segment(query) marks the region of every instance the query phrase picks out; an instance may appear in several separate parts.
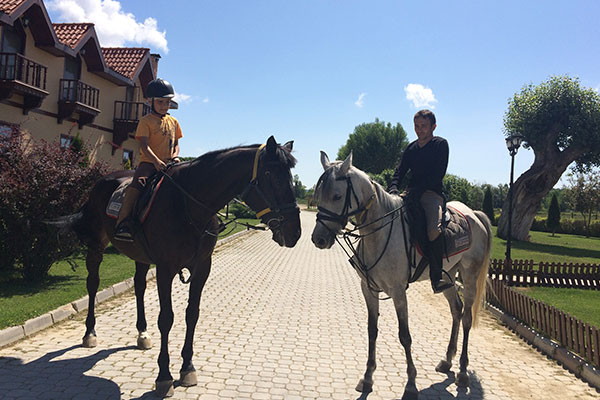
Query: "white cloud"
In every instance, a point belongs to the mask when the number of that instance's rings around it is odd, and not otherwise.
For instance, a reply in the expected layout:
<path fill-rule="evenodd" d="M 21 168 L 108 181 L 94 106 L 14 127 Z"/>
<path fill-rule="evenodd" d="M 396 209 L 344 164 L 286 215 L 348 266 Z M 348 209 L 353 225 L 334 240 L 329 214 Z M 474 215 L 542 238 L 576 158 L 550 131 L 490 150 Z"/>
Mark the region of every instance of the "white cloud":
<path fill-rule="evenodd" d="M 367 93 L 362 92 L 364 93 L 360 93 L 359 97 L 358 98 L 355 102 L 354 104 L 359 108 L 362 108 L 364 105 L 364 99 L 367 94 Z"/>
<path fill-rule="evenodd" d="M 173 99 L 176 102 L 180 104 L 192 102 L 192 96 L 182 93 L 175 92 L 175 95 Z"/>
<path fill-rule="evenodd" d="M 137 21 L 135 15 L 122 10 L 120 2 L 115 0 L 52 0 L 47 3 L 48 9 L 57 13 L 60 21 L 52 22 L 90 22 L 95 24 L 95 29 L 102 47 L 121 47 L 128 43 L 133 43 L 139 45 L 143 44 L 149 47 L 154 47 L 168 53 L 168 47 L 166 37 L 166 31 L 159 31 L 156 18 L 148 18 L 142 22 Z"/>
<path fill-rule="evenodd" d="M 410 83 L 404 88 L 406 95 L 406 99 L 412 102 L 415 108 L 427 107 L 432 109 L 435 108 L 434 103 L 437 103 L 435 96 L 430 88 L 425 87 L 420 84 Z"/>
<path fill-rule="evenodd" d="M 210 98 L 206 97 L 201 101 L 204 103 L 209 103 L 209 99 Z"/>

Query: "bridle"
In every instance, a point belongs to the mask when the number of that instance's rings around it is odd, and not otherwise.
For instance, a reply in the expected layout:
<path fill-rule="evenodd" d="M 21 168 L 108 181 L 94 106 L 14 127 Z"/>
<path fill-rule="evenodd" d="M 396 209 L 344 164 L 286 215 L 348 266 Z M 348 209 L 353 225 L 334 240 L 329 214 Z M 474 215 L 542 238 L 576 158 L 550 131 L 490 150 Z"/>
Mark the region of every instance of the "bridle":
<path fill-rule="evenodd" d="M 369 273 L 378 263 L 385 253 L 389 244 L 394 221 L 398 218 L 401 218 L 403 231 L 405 231 L 403 205 L 366 224 L 364 222 L 369 209 L 377 198 L 375 189 L 368 202 L 361 206 L 353 186 L 351 178 L 348 176 L 336 177 L 336 181 L 346 180 L 347 185 L 344 205 L 340 214 L 335 213 L 323 207 L 318 206 L 317 223 L 321 223 L 332 235 L 349 258 L 351 264 L 359 274 L 363 276 L 371 293 L 377 297 L 382 290 L 378 288 L 369 275 Z M 389 225 L 389 232 L 383 250 L 372 265 L 367 266 L 360 255 L 358 247 L 354 244 L 363 238 L 371 235 L 382 229 Z M 343 230 L 349 220 L 356 227 L 353 229 L 345 229 L 340 235 L 350 250 L 349 252 L 340 242 L 338 238 L 338 233 L 326 225 L 323 221 L 330 221 L 340 225 Z M 360 230 L 375 224 L 390 216 L 392 218 L 365 234 L 355 233 Z M 351 203 L 353 197 L 358 207 L 354 210 L 351 210 Z M 326 173 L 320 179 L 316 187 L 323 183 Z M 358 216 L 355 223 L 350 218 L 354 216 Z M 406 238 L 406 234 L 404 234 L 405 242 L 404 244 L 407 248 Z M 381 299 L 386 300 L 389 298 Z"/>
<path fill-rule="evenodd" d="M 367 213 L 377 197 L 375 190 L 373 193 L 368 202 L 362 206 L 361 206 L 350 177 L 349 176 L 335 177 L 336 182 L 345 180 L 347 184 L 344 203 L 341 213 L 337 214 L 332 211 L 318 205 L 317 221 L 323 224 L 327 229 L 331 231 L 323 221 L 331 221 L 340 225 L 343 229 L 346 225 L 349 219 L 353 225 L 358 226 L 363 222 L 366 217 Z M 350 211 L 351 207 L 352 197 L 358 206 L 355 210 Z M 324 182 L 323 175 L 318 183 L 317 187 Z M 355 220 L 356 222 L 351 221 L 350 218 L 355 216 L 359 216 Z"/>
<path fill-rule="evenodd" d="M 280 203 L 276 201 L 271 203 L 260 186 L 260 178 L 264 178 L 269 181 L 270 187 L 276 187 L 271 180 L 271 173 L 269 166 L 279 165 L 279 162 L 264 162 L 265 167 L 261 177 L 258 176 L 260 154 L 267 144 L 262 144 L 257 151 L 254 160 L 252 176 L 251 180 L 248 185 L 241 194 L 242 200 L 252 208 L 256 212 L 256 216 L 272 230 L 279 229 L 281 224 L 284 219 L 284 214 L 294 212 L 299 213 L 300 211 L 295 201 L 287 203 Z M 254 195 L 262 203 L 257 207 L 251 206 L 249 199 Z"/>

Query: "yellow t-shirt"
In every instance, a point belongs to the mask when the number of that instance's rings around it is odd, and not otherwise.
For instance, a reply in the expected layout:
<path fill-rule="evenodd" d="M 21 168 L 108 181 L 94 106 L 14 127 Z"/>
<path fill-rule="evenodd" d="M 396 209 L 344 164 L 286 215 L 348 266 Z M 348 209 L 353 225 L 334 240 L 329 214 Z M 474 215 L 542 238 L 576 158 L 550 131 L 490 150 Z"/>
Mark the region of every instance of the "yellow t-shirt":
<path fill-rule="evenodd" d="M 140 137 L 148 137 L 150 149 L 154 152 L 154 154 L 164 162 L 166 162 L 172 157 L 175 145 L 175 141 L 183 137 L 180 125 L 175 118 L 167 114 L 162 117 L 162 118 L 154 114 L 148 114 L 139 121 L 135 135 L 136 139 Z M 152 163 L 151 159 L 143 153 L 140 148 L 140 162 L 148 162 Z"/>

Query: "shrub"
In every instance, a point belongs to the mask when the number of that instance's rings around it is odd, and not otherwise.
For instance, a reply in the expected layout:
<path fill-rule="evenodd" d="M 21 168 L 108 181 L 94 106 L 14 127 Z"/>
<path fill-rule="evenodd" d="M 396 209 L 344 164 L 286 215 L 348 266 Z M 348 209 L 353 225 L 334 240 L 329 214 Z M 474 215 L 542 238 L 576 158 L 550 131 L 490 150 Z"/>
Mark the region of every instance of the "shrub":
<path fill-rule="evenodd" d="M 482 208 L 483 212 L 487 215 L 493 225 L 495 220 L 495 219 L 493 203 L 492 194 L 490 187 L 488 186 L 485 191 L 483 201 Z"/>
<path fill-rule="evenodd" d="M 550 203 L 548 210 L 548 216 L 546 224 L 551 231 L 554 237 L 555 232 L 560 228 L 560 210 L 556 194 L 554 194 Z"/>
<path fill-rule="evenodd" d="M 587 236 L 587 231 L 585 223 L 583 220 L 567 219 L 560 220 L 560 227 L 556 229 L 555 233 L 560 233 Z M 548 227 L 547 218 L 540 218 L 536 217 L 533 222 L 531 228 L 532 231 L 551 232 L 553 231 Z M 589 235 L 595 237 L 600 237 L 600 222 L 592 222 L 590 226 L 590 231 Z"/>
<path fill-rule="evenodd" d="M 27 281 L 37 281 L 45 279 L 52 264 L 71 253 L 76 247 L 77 243 L 74 236 L 64 236 L 59 240 L 55 229 L 46 225 L 41 221 L 76 212 L 86 200 L 88 192 L 96 181 L 108 172 L 107 165 L 100 163 L 88 166 L 86 150 L 61 149 L 57 143 L 48 143 L 44 141 L 33 144 L 27 141 L 22 133 L 17 130 L 13 134 L 0 137 L 0 224 L 2 230 L 0 237 L 0 250 L 3 254 L 1 258 L 0 273 L 9 276 L 16 271 Z"/>

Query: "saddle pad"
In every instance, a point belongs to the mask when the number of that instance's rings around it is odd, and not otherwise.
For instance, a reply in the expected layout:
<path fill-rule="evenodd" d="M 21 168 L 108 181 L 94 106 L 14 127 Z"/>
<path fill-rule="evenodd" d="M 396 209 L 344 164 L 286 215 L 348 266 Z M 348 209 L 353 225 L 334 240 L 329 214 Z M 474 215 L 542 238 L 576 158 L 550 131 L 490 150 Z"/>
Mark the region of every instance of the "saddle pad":
<path fill-rule="evenodd" d="M 118 219 L 119 213 L 122 206 L 123 201 L 126 187 L 132 182 L 132 177 L 123 180 L 122 182 L 113 193 L 110 199 L 106 208 L 106 215 L 114 219 Z"/>
<path fill-rule="evenodd" d="M 448 213 L 446 214 L 450 217 L 444 230 L 445 240 L 448 257 L 458 254 L 469 249 L 472 242 L 472 234 L 470 224 L 467 218 L 459 211 L 451 206 L 447 206 Z"/>
<path fill-rule="evenodd" d="M 154 201 L 156 195 L 161 185 L 164 178 L 162 176 L 158 179 L 153 181 L 151 185 L 146 185 L 144 193 L 141 194 L 137 204 L 134 208 L 134 212 L 139 222 L 143 223 L 148 215 Z M 119 214 L 124 198 L 125 190 L 132 181 L 132 177 L 125 179 L 117 188 L 113 193 L 108 203 L 106 210 L 106 215 L 114 219 L 118 219 Z"/>

